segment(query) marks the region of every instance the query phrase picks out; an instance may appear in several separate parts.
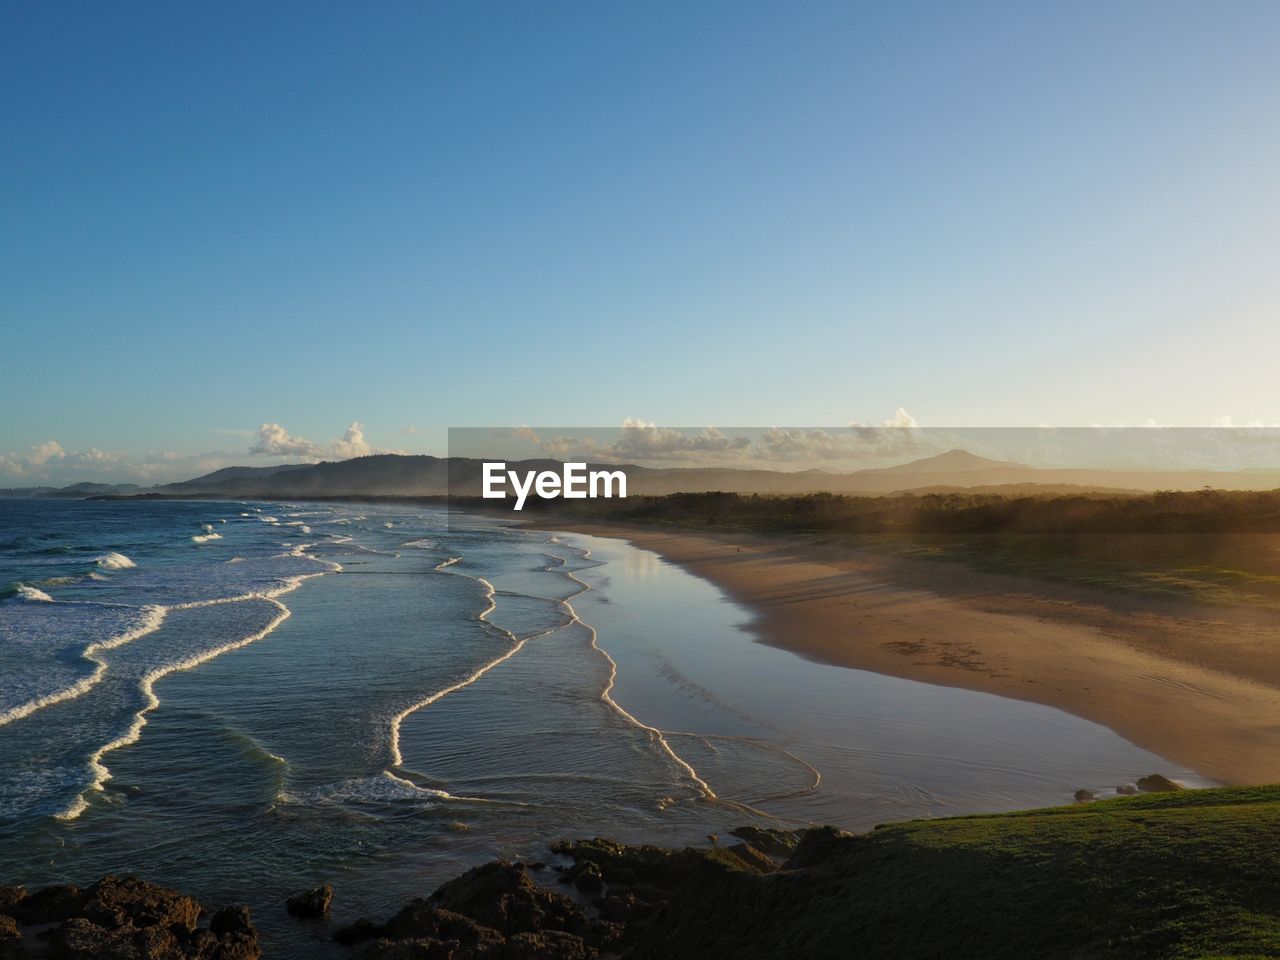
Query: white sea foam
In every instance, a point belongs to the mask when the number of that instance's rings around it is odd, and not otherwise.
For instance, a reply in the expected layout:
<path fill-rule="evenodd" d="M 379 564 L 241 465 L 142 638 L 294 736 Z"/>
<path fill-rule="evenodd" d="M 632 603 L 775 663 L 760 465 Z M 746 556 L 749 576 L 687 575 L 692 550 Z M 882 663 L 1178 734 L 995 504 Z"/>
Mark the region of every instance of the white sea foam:
<path fill-rule="evenodd" d="M 96 558 L 95 562 L 98 567 L 108 570 L 119 570 L 135 568 L 136 564 L 133 560 L 122 554 L 115 552 L 110 552 L 102 556 Z"/>
<path fill-rule="evenodd" d="M 108 754 L 138 741 L 147 722 L 146 716 L 161 704 L 153 689 L 160 679 L 173 673 L 189 670 L 208 662 L 226 653 L 249 645 L 265 637 L 291 615 L 291 610 L 276 598 L 295 589 L 307 580 L 323 575 L 323 572 L 292 577 L 281 586 L 272 590 L 235 597 L 191 602 L 173 605 L 170 610 L 190 609 L 251 600 L 266 600 L 277 608 L 277 613 L 265 627 L 250 635 L 172 663 L 162 665 L 145 674 L 138 683 L 146 705 L 136 712 L 128 729 L 119 737 L 94 751 L 89 757 L 88 765 L 91 776 L 90 786 L 72 801 L 66 809 L 56 815 L 59 819 L 70 820 L 79 816 L 88 807 L 84 796 L 89 790 L 100 791 L 112 776 L 104 761 Z"/>
<path fill-rule="evenodd" d="M 208 533 L 200 535 L 196 535 L 191 538 L 192 542 L 197 543 L 204 543 L 216 540 L 222 539 L 222 535 L 215 533 Z"/>
<path fill-rule="evenodd" d="M 14 588 L 15 592 L 14 599 L 33 602 L 53 602 L 53 598 L 43 591 L 35 587 L 30 586 L 21 583 L 17 583 Z"/>
<path fill-rule="evenodd" d="M 443 800 L 466 799 L 454 797 L 444 791 L 420 785 L 384 770 L 381 774 L 357 778 L 307 789 L 296 793 L 282 788 L 277 793 L 276 802 L 281 804 L 313 806 L 341 806 L 402 801 Z"/>
<path fill-rule="evenodd" d="M 107 672 L 108 664 L 96 654 L 123 646 L 158 629 L 164 621 L 167 612 L 164 606 L 147 606 L 140 609 L 137 620 L 125 631 L 108 639 L 89 644 L 81 652 L 81 657 L 95 666 L 92 673 L 68 686 L 18 705 L 0 714 L 0 726 L 19 720 L 47 707 L 74 699 L 86 693 L 99 683 Z"/>
<path fill-rule="evenodd" d="M 146 706 L 135 713 L 132 721 L 124 734 L 93 752 L 89 757 L 88 766 L 91 776 L 90 790 L 101 791 L 111 775 L 104 762 L 106 755 L 138 741 L 146 724 L 146 715 L 159 706 L 160 701 L 153 691 L 155 683 L 171 673 L 188 670 L 207 662 L 226 652 L 248 645 L 265 636 L 292 614 L 290 610 L 275 599 L 266 598 L 279 609 L 277 614 L 264 629 L 249 636 L 170 664 L 157 667 L 143 676 L 138 684 Z M 86 808 L 85 792 L 81 792 L 57 817 L 66 820 L 76 819 Z"/>
<path fill-rule="evenodd" d="M 624 720 L 649 734 L 651 741 L 679 767 L 693 783 L 704 799 L 746 811 L 756 812 L 745 805 L 721 799 L 691 765 L 678 754 L 667 740 L 662 730 L 644 723 L 626 710 L 612 698 L 611 694 L 616 682 L 618 670 L 616 661 L 600 646 L 596 629 L 581 619 L 569 601 L 589 590 L 590 586 L 566 568 L 563 572 L 566 577 L 580 585 L 582 589 L 573 597 L 559 602 L 571 617 L 571 623 L 579 624 L 589 631 L 592 646 L 605 660 L 608 666 L 609 674 L 600 698 Z M 575 548 L 581 553 L 584 560 L 591 559 L 590 550 Z"/>
<path fill-rule="evenodd" d="M 501 634 L 511 641 L 512 645 L 504 654 L 480 666 L 461 680 L 437 691 L 408 707 L 393 717 L 390 726 L 390 751 L 394 769 L 403 769 L 403 757 L 400 747 L 400 733 L 403 722 L 408 716 L 473 683 L 493 669 L 518 654 L 528 641 L 543 636 L 561 628 L 565 624 L 558 624 L 538 633 L 521 638 L 509 630 L 489 622 L 487 618 L 496 608 L 496 590 L 491 582 L 484 577 L 465 574 L 454 574 L 472 580 L 481 585 L 485 592 L 486 608 L 475 617 L 492 630 Z M 460 561 L 462 557 L 453 557 L 443 561 L 434 568 L 438 573 Z M 402 780 L 387 770 L 387 775 L 397 780 Z"/>
<path fill-rule="evenodd" d="M 65 820 L 77 819 L 88 807 L 87 797 L 93 791 L 101 791 L 112 775 L 104 760 L 108 754 L 138 742 L 147 723 L 147 714 L 160 705 L 160 698 L 155 693 L 155 685 L 166 676 L 195 668 L 233 650 L 240 649 L 262 639 L 292 615 L 292 611 L 279 601 L 279 597 L 298 589 L 305 582 L 325 575 L 325 570 L 288 577 L 272 588 L 239 595 L 170 604 L 166 607 L 144 608 L 156 611 L 160 622 L 169 612 L 263 599 L 274 606 L 277 612 L 267 625 L 249 635 L 214 648 L 152 669 L 138 681 L 138 688 L 142 693 L 143 707 L 136 712 L 124 733 L 93 752 L 87 762 L 91 783 L 54 817 Z M 313 544 L 301 544 L 282 557 L 305 557 L 336 571 L 342 570 L 342 564 L 317 557 L 309 557 L 302 551 Z M 97 645 L 95 649 L 109 649 L 129 642 L 123 638 Z"/>

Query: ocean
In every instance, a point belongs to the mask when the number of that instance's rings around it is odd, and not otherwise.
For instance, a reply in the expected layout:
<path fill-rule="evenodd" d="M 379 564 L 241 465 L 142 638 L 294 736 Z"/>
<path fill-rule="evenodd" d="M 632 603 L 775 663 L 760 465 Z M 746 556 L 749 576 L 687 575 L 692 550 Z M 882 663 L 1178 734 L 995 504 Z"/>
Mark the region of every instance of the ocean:
<path fill-rule="evenodd" d="M 827 822 L 855 830 L 902 818 L 1013 809 L 1068 802 L 1075 788 L 1103 789 L 1157 771 L 1192 784 L 1205 782 L 1090 722 L 1038 705 L 815 663 L 756 641 L 749 613 L 704 581 L 626 542 L 542 531 L 429 508 L 359 504 L 0 500 L 0 883 L 90 882 L 107 872 L 133 873 L 196 895 L 210 906 L 250 903 L 270 958 L 345 956 L 326 941 L 331 928 L 295 922 L 282 910 L 285 895 L 326 881 L 335 885 L 334 924 L 387 913 L 476 863 L 496 856 L 547 861 L 549 841 L 589 836 L 669 844 L 698 843 L 742 823 L 788 826 Z"/>

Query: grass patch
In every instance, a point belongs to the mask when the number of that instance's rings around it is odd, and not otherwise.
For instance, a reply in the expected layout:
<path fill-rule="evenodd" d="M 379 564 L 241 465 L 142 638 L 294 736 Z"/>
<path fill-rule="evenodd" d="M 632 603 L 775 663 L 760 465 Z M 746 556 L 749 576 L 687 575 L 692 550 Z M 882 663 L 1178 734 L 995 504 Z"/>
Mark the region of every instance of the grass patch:
<path fill-rule="evenodd" d="M 715 878 L 696 871 L 633 956 L 680 958 L 704 957 L 951 958 L 1074 960 L 1096 957 L 1141 958 L 1280 957 L 1280 787 L 1203 790 L 1120 799 L 1046 810 L 896 824 L 857 837 L 817 830 L 805 835 L 795 861 L 803 867 L 760 876 L 707 863 Z"/>

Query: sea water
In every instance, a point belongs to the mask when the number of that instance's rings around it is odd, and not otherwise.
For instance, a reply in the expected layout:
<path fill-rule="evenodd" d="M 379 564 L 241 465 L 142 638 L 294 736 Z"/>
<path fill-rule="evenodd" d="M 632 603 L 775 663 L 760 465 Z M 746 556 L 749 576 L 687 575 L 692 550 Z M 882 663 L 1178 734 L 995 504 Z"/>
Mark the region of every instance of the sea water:
<path fill-rule="evenodd" d="M 1063 803 L 1076 788 L 1102 789 L 1156 771 L 1197 784 L 1204 782 L 1096 725 L 1041 706 L 818 664 L 755 641 L 748 614 L 713 587 L 652 554 L 618 541 L 543 532 L 429 508 L 297 503 L 10 500 L 0 510 L 0 883 L 90 882 L 106 872 L 128 872 L 193 893 L 211 906 L 249 902 L 271 957 L 343 956 L 326 941 L 332 928 L 298 923 L 282 910 L 285 895 L 326 881 L 335 885 L 334 923 L 384 914 L 474 864 L 496 856 L 545 860 L 552 840 L 595 835 L 666 844 L 696 843 L 746 822 L 786 826 L 823 822 L 859 830 L 887 820 Z"/>

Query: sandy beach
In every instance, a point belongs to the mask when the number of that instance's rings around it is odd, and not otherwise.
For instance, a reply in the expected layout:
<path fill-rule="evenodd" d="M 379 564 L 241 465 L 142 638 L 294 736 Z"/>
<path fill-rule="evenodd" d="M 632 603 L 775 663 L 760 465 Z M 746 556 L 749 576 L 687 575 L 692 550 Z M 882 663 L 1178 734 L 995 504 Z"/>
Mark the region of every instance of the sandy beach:
<path fill-rule="evenodd" d="M 942 685 L 962 687 L 1049 705 L 1106 726 L 1140 746 L 1225 784 L 1255 784 L 1280 781 L 1280 616 L 1264 610 L 1198 607 L 974 571 L 956 564 L 902 560 L 795 538 L 677 531 L 636 526 L 547 519 L 539 527 L 621 539 L 656 553 L 720 587 L 730 597 L 755 613 L 751 628 L 759 640 L 819 661 Z"/>

